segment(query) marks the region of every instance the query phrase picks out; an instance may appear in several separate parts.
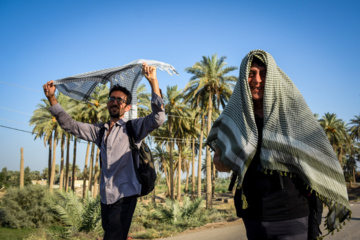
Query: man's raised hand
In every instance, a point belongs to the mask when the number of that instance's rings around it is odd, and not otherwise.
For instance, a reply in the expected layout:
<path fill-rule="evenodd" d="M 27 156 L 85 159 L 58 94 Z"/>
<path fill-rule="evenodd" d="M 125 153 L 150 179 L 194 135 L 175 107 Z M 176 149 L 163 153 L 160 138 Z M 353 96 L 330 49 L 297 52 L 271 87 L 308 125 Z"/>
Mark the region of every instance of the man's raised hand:
<path fill-rule="evenodd" d="M 49 101 L 51 106 L 55 105 L 57 103 L 57 99 L 55 97 L 55 92 L 56 88 L 54 84 L 53 85 L 54 81 L 52 80 L 50 81 L 49 81 L 45 84 L 43 86 L 44 93 L 46 97 L 47 97 Z"/>

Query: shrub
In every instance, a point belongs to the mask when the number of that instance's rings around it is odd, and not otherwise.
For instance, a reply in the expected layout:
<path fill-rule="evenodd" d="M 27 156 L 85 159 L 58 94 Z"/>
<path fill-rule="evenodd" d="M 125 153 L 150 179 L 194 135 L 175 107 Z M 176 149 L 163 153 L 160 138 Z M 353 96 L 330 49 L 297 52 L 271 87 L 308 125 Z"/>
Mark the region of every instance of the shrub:
<path fill-rule="evenodd" d="M 48 192 L 47 188 L 39 185 L 30 185 L 20 189 L 18 188 L 10 188 L 6 193 L 1 200 L 3 208 L 0 211 L 0 222 L 2 226 L 14 228 L 36 228 L 40 227 L 45 226 L 53 222 L 54 219 L 51 213 L 45 200 L 48 196 Z"/>
<path fill-rule="evenodd" d="M 203 204 L 204 200 L 201 198 L 196 199 L 192 202 L 188 196 L 185 195 L 182 206 L 177 200 L 173 201 L 169 199 L 166 200 L 166 205 L 157 209 L 153 212 L 152 217 L 159 220 L 159 221 L 174 225 L 178 225 L 184 227 L 191 227 L 200 225 L 203 221 L 203 214 L 204 210 L 201 208 Z"/>
<path fill-rule="evenodd" d="M 75 193 L 71 192 L 66 193 L 64 192 L 56 192 L 49 200 L 49 206 L 58 220 L 64 225 L 65 229 L 58 229 L 58 231 L 54 231 L 52 235 L 56 236 L 68 238 L 76 233 L 81 232 L 87 233 L 94 232 L 100 235 L 104 232 L 101 225 L 101 214 L 100 197 L 92 198 L 90 192 L 85 199 L 81 199 L 77 197 Z"/>

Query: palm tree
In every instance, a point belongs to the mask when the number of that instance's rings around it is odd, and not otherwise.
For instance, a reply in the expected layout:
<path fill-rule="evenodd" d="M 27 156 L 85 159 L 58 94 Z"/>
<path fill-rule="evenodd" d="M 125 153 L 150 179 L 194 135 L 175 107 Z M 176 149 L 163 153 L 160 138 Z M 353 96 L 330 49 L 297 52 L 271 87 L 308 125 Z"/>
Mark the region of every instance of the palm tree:
<path fill-rule="evenodd" d="M 78 117 L 81 122 L 91 123 L 89 124 L 99 123 L 102 121 L 108 121 L 107 101 L 109 90 L 106 85 L 96 87 L 94 92 L 91 96 L 92 99 L 86 104 L 83 103 L 79 105 L 79 113 Z M 91 186 L 93 174 L 93 170 L 95 151 L 95 143 L 92 143 L 91 149 L 91 153 L 89 169 L 89 175 L 87 171 L 88 167 L 87 168 L 90 145 L 89 141 L 87 148 L 87 152 L 85 160 L 84 172 L 83 195 L 84 198 L 87 192 L 87 189 L 91 190 Z M 86 180 L 88 180 L 89 184 L 88 188 L 87 188 L 86 184 Z"/>
<path fill-rule="evenodd" d="M 30 125 L 35 125 L 33 130 L 33 134 L 36 134 L 35 139 L 38 137 L 44 137 L 44 144 L 48 143 L 49 147 L 49 160 L 48 164 L 49 186 L 51 191 L 52 191 L 55 174 L 56 156 L 56 150 L 57 140 L 59 136 L 64 139 L 62 136 L 64 132 L 60 127 L 56 120 L 52 115 L 48 109 L 50 107 L 50 103 L 45 99 L 41 99 L 42 103 L 38 104 L 38 108 L 34 111 L 34 115 L 30 118 Z M 73 105 L 68 97 L 60 93 L 57 96 L 58 101 L 71 115 Z M 63 157 L 63 148 L 62 149 L 62 159 Z M 51 162 L 51 154 L 53 157 Z M 63 142 L 61 146 L 63 147 Z M 62 185 L 62 180 L 60 184 Z M 62 173 L 62 169 L 60 172 Z"/>
<path fill-rule="evenodd" d="M 185 181 L 186 179 L 185 188 L 185 193 L 188 193 L 189 178 L 190 170 L 190 159 L 192 159 L 192 151 L 190 147 L 188 146 L 186 146 L 182 148 L 181 157 L 182 155 L 182 170 L 183 168 L 186 173 L 186 176 Z"/>
<path fill-rule="evenodd" d="M 168 114 L 167 119 L 166 125 L 168 128 L 169 145 L 170 163 L 170 176 L 171 194 L 171 199 L 174 199 L 174 176 L 173 157 L 173 153 L 174 141 L 169 140 L 173 138 L 173 134 L 174 122 L 178 116 L 182 116 L 185 111 L 187 107 L 187 105 L 183 103 L 183 97 L 181 93 L 183 91 L 179 90 L 177 84 L 176 86 L 170 87 L 168 85 L 166 96 L 164 96 L 165 100 L 165 112 Z"/>
<path fill-rule="evenodd" d="M 157 163 L 159 167 L 159 170 L 164 173 L 168 189 L 168 194 L 170 197 L 171 192 L 171 188 L 169 172 L 170 172 L 169 155 L 167 151 L 160 145 L 157 145 L 153 151 L 152 150 L 154 159 Z"/>
<path fill-rule="evenodd" d="M 49 172 L 49 188 L 52 192 L 54 181 L 55 176 L 56 154 L 56 148 L 58 137 L 58 133 L 62 131 L 61 127 L 59 125 L 48 109 L 50 107 L 50 103 L 46 99 L 42 99 L 43 104 L 38 104 L 38 108 L 34 111 L 34 115 L 30 118 L 30 125 L 35 125 L 33 130 L 33 134 L 36 134 L 35 138 L 44 136 L 44 141 L 48 140 L 47 141 L 49 145 L 49 169 L 51 169 Z M 60 93 L 57 97 L 59 102 L 65 100 Z M 52 163 L 51 160 L 51 144 L 53 144 L 52 148 Z M 53 143 L 52 142 L 53 139 Z"/>
<path fill-rule="evenodd" d="M 99 169 L 99 163 L 100 159 L 99 161 L 100 150 L 101 149 L 97 148 L 96 160 L 95 165 L 94 182 L 94 186 L 93 197 L 95 198 L 98 194 L 98 181 L 100 174 L 101 169 Z"/>
<path fill-rule="evenodd" d="M 65 192 L 68 192 L 69 183 L 69 179 L 70 163 L 70 155 L 69 157 L 70 151 L 70 146 L 71 134 L 67 133 L 65 133 L 66 139 L 66 161 L 65 178 Z"/>
<path fill-rule="evenodd" d="M 333 147 L 334 151 L 338 150 L 337 149 L 337 143 L 340 142 L 341 138 L 343 137 L 338 129 L 342 121 L 341 119 L 338 119 L 335 113 L 331 113 L 327 112 L 319 121 L 319 122 L 330 142 L 330 143 Z"/>
<path fill-rule="evenodd" d="M 340 119 L 338 119 L 335 113 L 325 113 L 325 115 L 319 121 L 319 122 L 330 142 L 334 150 L 337 154 L 339 158 L 340 165 L 343 166 L 342 161 L 342 146 L 346 136 L 346 124 Z"/>
<path fill-rule="evenodd" d="M 76 158 L 77 146 L 77 142 L 78 140 L 75 136 L 74 140 L 73 149 L 73 159 L 72 170 L 71 187 L 72 191 L 75 192 L 75 186 L 76 170 Z"/>
<path fill-rule="evenodd" d="M 91 142 L 89 140 L 87 143 L 87 148 L 85 158 L 85 160 L 83 174 L 84 174 L 83 179 L 83 189 L 82 194 L 83 198 L 85 198 L 87 191 L 86 182 L 88 174 L 87 173 L 88 164 L 88 160 L 90 149 Z"/>
<path fill-rule="evenodd" d="M 64 181 L 63 183 L 64 177 L 64 157 L 65 141 L 65 135 L 66 137 L 65 133 L 62 133 L 61 140 L 61 154 L 60 171 L 60 178 L 59 185 L 59 189 L 61 192 L 63 187 Z"/>
<path fill-rule="evenodd" d="M 138 86 L 137 91 L 137 104 L 138 110 L 137 108 L 138 113 L 138 117 L 144 117 L 150 114 L 151 112 L 151 94 L 147 92 L 147 90 L 144 84 L 142 84 Z"/>
<path fill-rule="evenodd" d="M 35 125 L 32 131 L 32 133 L 36 135 L 35 136 L 34 141 L 35 139 L 44 137 L 44 144 L 45 148 L 47 143 L 49 147 L 48 168 L 48 185 L 50 185 L 51 166 L 52 148 L 52 139 L 53 125 L 53 121 L 54 117 L 52 115 L 48 110 L 50 106 L 49 102 L 45 99 L 41 99 L 42 103 L 38 104 L 37 108 L 34 112 L 34 113 L 29 122 L 29 125 Z"/>
<path fill-rule="evenodd" d="M 357 168 L 356 161 L 359 155 L 360 151 L 360 143 L 354 141 L 354 137 L 353 136 L 352 138 L 350 134 L 348 134 L 345 140 L 344 149 L 345 156 L 344 173 L 348 176 L 352 174 L 353 181 L 355 184 L 356 180 L 355 173 Z"/>
<path fill-rule="evenodd" d="M 65 141 L 67 136 L 70 137 L 70 136 L 67 132 L 60 128 L 59 127 L 58 132 L 59 136 L 61 136 L 61 156 L 60 173 L 60 177 L 59 188 L 61 192 L 64 183 L 64 155 Z M 59 93 L 58 97 L 58 101 L 61 105 L 67 112 L 68 114 L 72 115 L 74 110 L 75 110 L 75 103 L 72 99 L 61 93 Z M 68 173 L 65 172 L 65 176 L 68 176 Z M 66 164 L 68 164 L 68 158 L 67 156 L 67 160 Z M 67 172 L 68 170 L 68 166 L 66 170 Z M 68 181 L 65 181 L 66 185 Z M 66 186 L 65 189 L 67 190 Z"/>
<path fill-rule="evenodd" d="M 176 141 L 178 148 L 179 155 L 178 160 L 178 169 L 177 167 L 178 175 L 177 195 L 177 199 L 180 200 L 181 198 L 181 178 L 182 160 L 183 146 L 184 144 L 183 139 L 185 139 L 188 135 L 192 134 L 194 136 L 193 131 L 191 128 L 191 121 L 188 106 L 184 104 L 179 102 L 178 106 L 178 110 L 180 110 L 176 113 L 177 114 L 172 116 L 174 120 L 172 129 L 173 131 L 173 137 L 178 140 L 176 140 Z M 180 108 L 180 104 L 182 105 Z"/>
<path fill-rule="evenodd" d="M 353 116 L 355 117 L 354 119 L 350 119 L 350 125 L 352 125 L 350 129 L 350 133 L 352 137 L 354 137 L 358 142 L 360 138 L 360 115 L 357 116 Z"/>
<path fill-rule="evenodd" d="M 185 69 L 188 73 L 193 74 L 186 88 L 187 91 L 192 93 L 193 97 L 198 96 L 199 100 L 201 95 L 208 94 L 208 101 L 207 130 L 210 130 L 212 122 L 212 114 L 213 104 L 218 110 L 220 105 L 224 107 L 230 96 L 231 96 L 234 84 L 238 79 L 234 76 L 225 76 L 230 72 L 238 68 L 236 67 L 226 67 L 227 63 L 225 61 L 226 57 L 222 56 L 219 60 L 216 54 L 211 57 L 207 57 L 203 56 L 203 58 L 200 62 L 196 62 L 193 66 Z M 206 177 L 207 184 L 206 201 L 206 208 L 208 209 L 212 207 L 211 178 L 211 163 L 210 148 L 206 147 L 206 162 L 207 166 Z"/>

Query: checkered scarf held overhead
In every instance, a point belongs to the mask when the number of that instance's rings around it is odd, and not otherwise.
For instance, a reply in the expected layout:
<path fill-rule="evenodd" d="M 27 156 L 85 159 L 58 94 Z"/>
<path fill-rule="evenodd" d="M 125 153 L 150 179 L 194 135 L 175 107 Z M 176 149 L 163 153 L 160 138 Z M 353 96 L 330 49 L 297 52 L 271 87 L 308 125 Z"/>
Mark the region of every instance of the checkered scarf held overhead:
<path fill-rule="evenodd" d="M 233 93 L 226 107 L 220 116 L 214 123 L 207 139 L 207 144 L 214 149 L 218 147 L 222 150 L 221 159 L 228 167 L 239 174 L 239 184 L 241 185 L 243 179 L 257 148 L 261 147 L 260 161 L 266 172 L 277 171 L 291 176 L 295 174 L 326 204 L 329 210 L 325 223 L 329 233 L 340 228 L 340 224 L 350 217 L 348 197 L 343 171 L 331 146 L 323 130 L 307 105 L 301 94 L 289 77 L 277 66 L 275 61 L 269 53 L 261 50 L 253 50 L 243 60 L 240 67 L 240 76 Z M 264 122 L 263 129 L 262 145 L 257 147 L 258 135 L 253 108 L 253 101 L 248 82 L 249 70 L 254 57 L 259 58 L 267 67 L 266 79 L 263 103 Z"/>

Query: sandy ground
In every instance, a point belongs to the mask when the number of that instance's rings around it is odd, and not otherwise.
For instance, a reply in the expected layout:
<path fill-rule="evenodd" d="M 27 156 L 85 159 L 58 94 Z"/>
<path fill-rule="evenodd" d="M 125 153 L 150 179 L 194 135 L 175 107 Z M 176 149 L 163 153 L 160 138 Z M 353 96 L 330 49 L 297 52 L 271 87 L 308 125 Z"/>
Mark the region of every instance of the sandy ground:
<path fill-rule="evenodd" d="M 243 224 L 243 223 L 242 219 L 237 219 L 234 221 L 226 222 L 210 223 L 200 227 L 189 229 L 185 231 L 178 234 L 176 234 L 180 236 L 183 235 L 193 233 L 204 231 L 211 229 L 221 228 L 228 227 L 236 225 Z M 233 206 L 233 202 L 232 195 L 230 194 L 219 194 L 214 198 L 213 203 L 214 207 L 218 208 L 219 209 L 228 208 L 230 204 L 231 205 Z M 360 185 L 356 185 L 356 186 L 348 188 L 349 199 L 351 203 L 358 202 L 360 202 Z M 220 202 L 219 199 L 223 199 Z"/>

